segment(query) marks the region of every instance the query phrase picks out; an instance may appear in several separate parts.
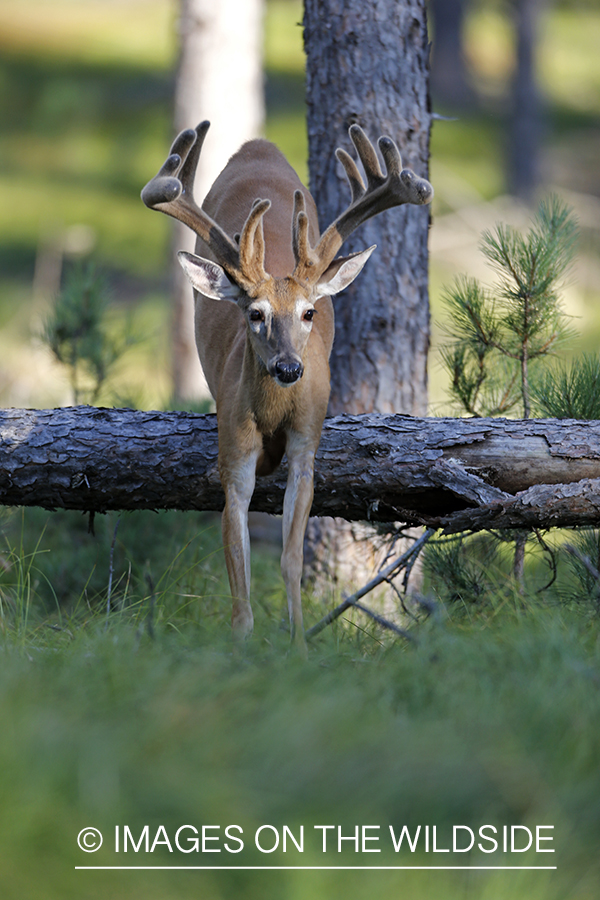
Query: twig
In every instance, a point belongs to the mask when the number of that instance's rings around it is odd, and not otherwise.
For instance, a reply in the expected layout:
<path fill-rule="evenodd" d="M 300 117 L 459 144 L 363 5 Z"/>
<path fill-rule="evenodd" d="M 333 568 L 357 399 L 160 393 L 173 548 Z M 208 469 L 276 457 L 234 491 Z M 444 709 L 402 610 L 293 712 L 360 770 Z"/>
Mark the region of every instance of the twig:
<path fill-rule="evenodd" d="M 408 590 L 408 584 L 410 576 L 420 554 L 420 547 L 419 550 L 411 556 L 406 565 L 403 579 L 402 584 L 405 594 Z M 403 602 L 403 608 L 405 609 Z"/>
<path fill-rule="evenodd" d="M 412 634 L 396 625 L 358 602 L 354 602 L 353 607 L 363 612 L 383 627 L 390 630 L 409 641 L 416 642 L 416 638 Z"/>
<path fill-rule="evenodd" d="M 405 603 L 405 598 L 391 578 L 387 578 L 386 582 L 395 593 L 401 606 L 403 613 L 407 616 L 417 621 L 417 617 L 408 609 Z"/>
<path fill-rule="evenodd" d="M 338 618 L 344 612 L 349 608 L 357 605 L 358 601 L 381 583 L 388 580 L 400 571 L 408 564 L 415 554 L 418 554 L 425 544 L 436 531 L 432 528 L 428 528 L 418 540 L 406 551 L 355 593 L 345 599 L 305 633 L 305 638 L 309 640 Z"/>
<path fill-rule="evenodd" d="M 392 556 L 397 543 L 401 536 L 400 532 L 395 532 L 392 536 L 391 540 L 388 544 L 386 554 L 379 567 L 378 571 L 381 571 L 386 565 Z"/>
<path fill-rule="evenodd" d="M 155 639 L 154 624 L 154 618 L 156 594 L 152 576 L 148 573 L 146 575 L 146 581 L 150 592 L 148 604 L 148 610 L 146 618 L 146 627 L 149 638 L 153 641 Z"/>
<path fill-rule="evenodd" d="M 593 564 L 587 555 L 582 553 L 574 546 L 570 544 L 566 544 L 564 547 L 565 550 L 576 558 L 582 563 L 589 573 L 598 583 L 600 588 L 600 572 Z"/>
<path fill-rule="evenodd" d="M 377 570 L 381 572 L 392 557 L 397 544 L 399 540 L 409 540 L 414 539 L 414 535 L 409 532 L 407 533 L 404 526 L 403 526 L 391 534 L 391 539 L 388 544 L 385 557 L 381 562 Z"/>
<path fill-rule="evenodd" d="M 107 604 L 106 613 L 108 618 L 110 614 L 112 589 L 113 575 L 113 566 L 114 552 L 118 528 L 120 523 L 120 517 L 116 523 L 113 534 L 111 545 L 109 560 L 109 575 L 107 593 Z"/>
<path fill-rule="evenodd" d="M 534 533 L 543 551 L 548 554 L 550 568 L 552 572 L 552 576 L 549 582 L 535 592 L 537 593 L 541 593 L 549 589 L 556 580 L 557 576 L 557 561 L 555 552 L 548 545 L 540 533 L 539 529 L 534 529 Z"/>
<path fill-rule="evenodd" d="M 583 554 L 574 546 L 570 544 L 567 544 L 563 546 L 565 550 L 581 562 L 588 572 L 596 582 L 595 599 L 596 608 L 600 608 L 600 571 L 596 568 L 587 555 Z"/>
<path fill-rule="evenodd" d="M 524 571 L 525 551 L 527 540 L 527 533 L 519 533 L 515 539 L 515 546 L 513 566 L 513 575 L 517 589 L 520 594 L 524 594 Z"/>

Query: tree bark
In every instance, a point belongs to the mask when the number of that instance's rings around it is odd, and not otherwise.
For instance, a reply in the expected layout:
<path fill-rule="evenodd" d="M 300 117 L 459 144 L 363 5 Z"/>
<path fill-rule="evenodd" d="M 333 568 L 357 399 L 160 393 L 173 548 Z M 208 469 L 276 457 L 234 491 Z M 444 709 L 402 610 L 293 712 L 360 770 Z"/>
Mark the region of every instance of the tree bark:
<path fill-rule="evenodd" d="M 179 36 L 180 52 L 176 86 L 174 123 L 176 132 L 195 126 L 205 118 L 211 121 L 211 128 L 199 161 L 195 185 L 196 197 L 201 201 L 229 158 L 243 142 L 260 134 L 264 124 L 264 99 L 262 65 L 262 34 L 263 0 L 180 0 Z M 209 395 L 195 349 L 192 289 L 176 259 L 173 265 L 173 347 L 172 366 L 175 398 L 181 400 Z M 196 236 L 182 223 L 174 223 L 173 249 L 194 251 Z"/>
<path fill-rule="evenodd" d="M 350 202 L 343 170 L 331 149 L 340 145 L 355 155 L 347 133 L 350 125 L 357 121 L 374 141 L 383 133 L 392 137 L 400 149 L 404 164 L 423 177 L 428 175 L 430 116 L 427 97 L 428 51 L 424 0 L 342 0 L 305 0 L 304 39 L 307 58 L 307 90 L 310 188 L 319 211 L 322 229 Z M 424 415 L 427 405 L 427 354 L 429 342 L 427 247 L 429 208 L 406 205 L 373 218 L 345 243 L 344 254 L 377 244 L 377 250 L 358 280 L 335 301 L 336 337 L 331 362 L 332 376 L 330 413 L 399 412 Z"/>
<path fill-rule="evenodd" d="M 322 229 L 330 223 L 350 200 L 344 173 L 331 148 L 341 146 L 353 153 L 347 128 L 356 121 L 374 141 L 383 133 L 395 139 L 406 166 L 427 177 L 430 119 L 427 88 L 428 46 L 424 0 L 305 0 L 304 41 L 306 54 L 310 188 L 318 208 Z M 427 355 L 429 340 L 427 257 L 428 209 L 404 206 L 373 218 L 345 243 L 344 254 L 377 244 L 377 250 L 356 282 L 335 301 L 336 335 L 331 361 L 330 413 L 400 412 L 424 415 L 427 405 Z M 307 564 L 315 586 L 361 582 L 378 564 L 370 530 L 341 523 L 309 522 L 306 551 Z"/>
<path fill-rule="evenodd" d="M 373 414 L 354 417 L 345 415 L 327 419 L 316 463 L 313 515 L 388 523 L 424 524 L 451 531 L 509 527 L 543 527 L 600 524 L 600 421 L 419 418 Z M 5 410 L 0 412 L 0 504 L 95 511 L 149 509 L 222 510 L 223 498 L 217 467 L 217 417 L 183 413 L 71 407 L 52 410 Z M 280 514 L 287 470 L 283 467 L 274 476 L 258 479 L 251 508 Z"/>

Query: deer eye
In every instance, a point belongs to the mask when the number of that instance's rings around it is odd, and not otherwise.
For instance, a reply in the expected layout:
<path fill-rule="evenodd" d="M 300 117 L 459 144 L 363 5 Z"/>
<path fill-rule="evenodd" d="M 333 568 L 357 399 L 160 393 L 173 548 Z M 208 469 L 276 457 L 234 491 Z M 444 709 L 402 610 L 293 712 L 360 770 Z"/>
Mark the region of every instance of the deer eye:
<path fill-rule="evenodd" d="M 260 322 L 264 321 L 264 315 L 262 311 L 258 309 L 251 309 L 249 312 L 249 317 L 250 321 L 256 322 Z"/>
<path fill-rule="evenodd" d="M 303 320 L 309 322 L 311 322 L 313 319 L 315 311 L 314 309 L 308 309 L 304 312 L 303 316 Z"/>

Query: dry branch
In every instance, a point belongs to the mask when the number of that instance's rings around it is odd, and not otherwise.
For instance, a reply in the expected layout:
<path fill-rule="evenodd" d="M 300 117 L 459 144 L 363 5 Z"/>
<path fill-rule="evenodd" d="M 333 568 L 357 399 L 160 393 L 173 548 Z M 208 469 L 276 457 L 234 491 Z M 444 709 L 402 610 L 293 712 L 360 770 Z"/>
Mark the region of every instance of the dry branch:
<path fill-rule="evenodd" d="M 326 420 L 316 464 L 313 514 L 385 522 L 400 521 L 454 530 L 508 527 L 540 527 L 600 524 L 600 423 L 579 421 L 430 418 L 372 414 L 359 416 L 342 415 Z M 215 416 L 176 412 L 144 412 L 122 409 L 76 407 L 51 410 L 5 410 L 0 412 L 0 503 L 93 511 L 148 509 L 221 510 L 223 503 L 217 465 L 217 433 Z M 258 479 L 252 509 L 280 513 L 286 475 L 285 466 L 273 477 Z"/>
<path fill-rule="evenodd" d="M 381 584 L 394 578 L 416 558 L 425 544 L 434 533 L 434 529 L 427 529 L 415 543 L 399 557 L 380 571 L 365 585 L 350 596 L 346 597 L 341 603 L 327 614 L 306 632 L 306 638 L 310 639 L 318 634 L 347 610 L 352 607 L 360 609 L 400 635 L 410 640 L 412 635 L 374 614 L 359 603 L 361 599 Z"/>

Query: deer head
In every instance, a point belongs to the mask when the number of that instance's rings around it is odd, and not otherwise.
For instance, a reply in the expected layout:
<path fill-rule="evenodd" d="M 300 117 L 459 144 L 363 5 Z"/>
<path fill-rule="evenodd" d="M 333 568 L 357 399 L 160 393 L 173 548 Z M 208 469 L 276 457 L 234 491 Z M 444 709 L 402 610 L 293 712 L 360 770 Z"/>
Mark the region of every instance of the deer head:
<path fill-rule="evenodd" d="M 350 205 L 326 230 L 313 248 L 309 239 L 309 224 L 302 191 L 295 191 L 291 230 L 291 241 L 295 264 L 293 271 L 285 277 L 274 277 L 265 270 L 265 247 L 263 220 L 272 203 L 268 200 L 256 199 L 239 235 L 231 237 L 193 200 L 193 182 L 201 148 L 210 123 L 204 121 L 196 129 L 182 132 L 174 142 L 169 157 L 157 175 L 143 190 L 142 199 L 148 207 L 164 212 L 187 224 L 210 249 L 217 262 L 183 251 L 178 254 L 182 266 L 193 286 L 199 293 L 216 301 L 237 303 L 246 319 L 248 337 L 257 359 L 280 386 L 290 386 L 302 378 L 304 352 L 312 327 L 318 297 L 336 294 L 349 285 L 359 274 L 375 247 L 345 257 L 335 258 L 344 241 L 363 221 L 390 207 L 406 203 L 429 203 L 433 192 L 430 184 L 402 166 L 399 150 L 390 138 L 380 138 L 379 145 L 387 170 L 385 176 L 381 171 L 375 149 L 359 126 L 351 126 L 350 135 L 367 175 L 366 189 L 355 163 L 345 151 L 338 149 L 337 156 L 344 166 L 352 197 Z"/>

